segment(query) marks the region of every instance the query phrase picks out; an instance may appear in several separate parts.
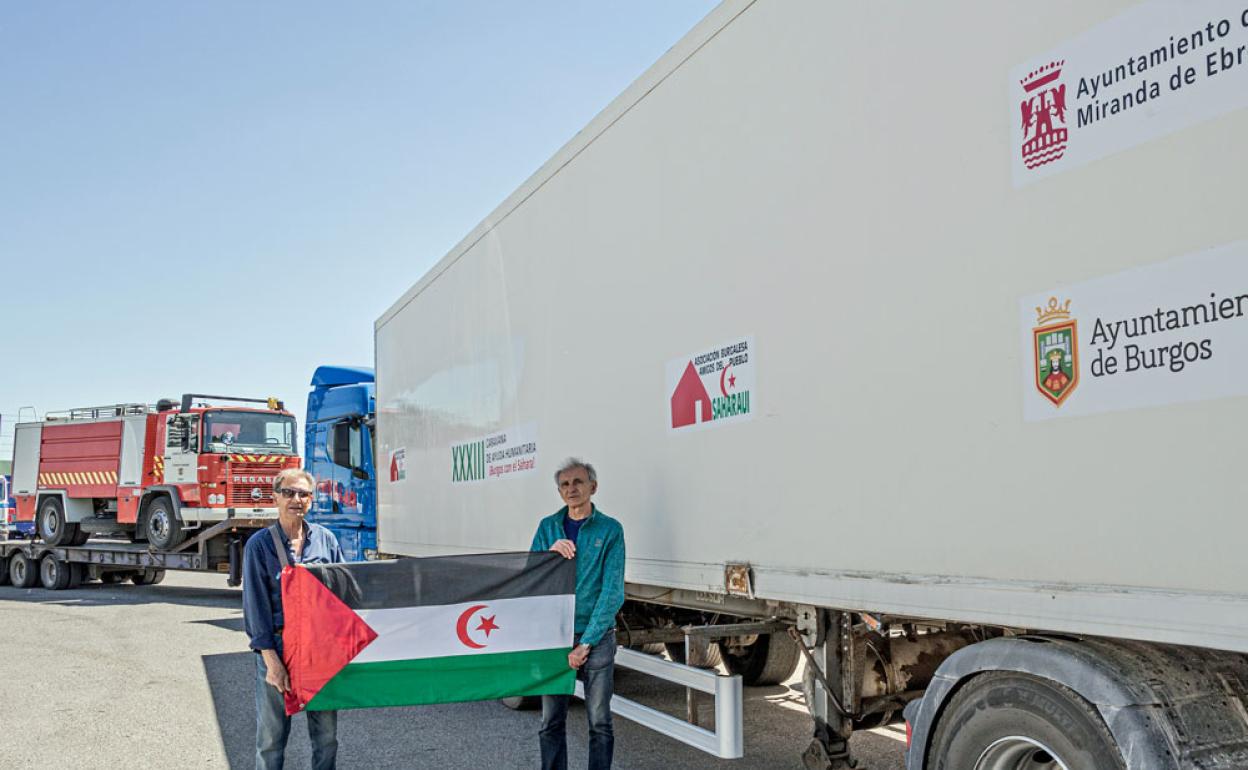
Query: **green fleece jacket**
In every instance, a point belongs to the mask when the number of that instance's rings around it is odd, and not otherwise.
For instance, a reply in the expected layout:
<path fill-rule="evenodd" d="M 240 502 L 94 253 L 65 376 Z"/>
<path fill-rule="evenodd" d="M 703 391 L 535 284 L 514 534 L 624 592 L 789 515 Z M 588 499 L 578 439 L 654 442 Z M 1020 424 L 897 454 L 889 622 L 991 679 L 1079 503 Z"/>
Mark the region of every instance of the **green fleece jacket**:
<path fill-rule="evenodd" d="M 625 541 L 622 527 L 619 522 L 603 513 L 594 506 L 590 515 L 579 531 L 576 543 L 576 567 L 577 571 L 576 592 L 575 631 L 580 637 L 581 644 L 595 645 L 614 627 L 616 614 L 624 602 Z M 558 540 L 566 538 L 563 525 L 568 510 L 566 506 L 555 513 L 540 520 L 530 551 L 547 551 Z"/>

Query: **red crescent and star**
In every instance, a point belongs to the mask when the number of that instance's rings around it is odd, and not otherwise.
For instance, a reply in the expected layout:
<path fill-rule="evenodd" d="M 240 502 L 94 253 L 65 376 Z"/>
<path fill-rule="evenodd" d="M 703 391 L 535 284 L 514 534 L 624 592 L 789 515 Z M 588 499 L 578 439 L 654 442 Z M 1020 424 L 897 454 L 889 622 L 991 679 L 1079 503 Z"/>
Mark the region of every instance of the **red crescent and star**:
<path fill-rule="evenodd" d="M 721 371 L 720 383 L 721 391 L 726 398 L 729 395 L 725 386 L 725 378 L 731 368 L 731 364 Z M 732 387 L 735 388 L 735 375 L 728 378 L 728 387 Z"/>
<path fill-rule="evenodd" d="M 488 608 L 486 604 L 479 604 L 468 607 L 459 617 L 456 626 L 456 632 L 459 639 L 464 645 L 472 649 L 481 649 L 487 646 L 473 640 L 468 633 L 468 624 L 472 616 L 479 611 Z M 481 615 L 480 623 L 474 630 L 484 632 L 487 639 L 492 631 L 500 628 L 495 622 L 496 615 L 485 616 Z"/>

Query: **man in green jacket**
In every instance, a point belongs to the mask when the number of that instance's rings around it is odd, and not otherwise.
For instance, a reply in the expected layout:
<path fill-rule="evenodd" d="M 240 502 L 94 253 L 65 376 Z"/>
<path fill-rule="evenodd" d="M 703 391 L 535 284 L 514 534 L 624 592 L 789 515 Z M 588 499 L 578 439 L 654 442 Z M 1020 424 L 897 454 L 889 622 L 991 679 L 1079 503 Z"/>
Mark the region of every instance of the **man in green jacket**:
<path fill-rule="evenodd" d="M 555 482 L 566 507 L 541 520 L 531 546 L 532 551 L 551 550 L 576 561 L 577 574 L 574 647 L 568 656 L 569 664 L 583 681 L 589 732 L 588 766 L 590 770 L 606 770 L 611 766 L 614 740 L 610 708 L 616 646 L 615 617 L 624 601 L 625 544 L 621 524 L 593 506 L 592 497 L 597 491 L 597 475 L 592 465 L 572 457 L 555 473 Z M 543 770 L 565 770 L 567 766 L 566 724 L 569 696 L 543 696 L 542 721 L 540 740 Z"/>

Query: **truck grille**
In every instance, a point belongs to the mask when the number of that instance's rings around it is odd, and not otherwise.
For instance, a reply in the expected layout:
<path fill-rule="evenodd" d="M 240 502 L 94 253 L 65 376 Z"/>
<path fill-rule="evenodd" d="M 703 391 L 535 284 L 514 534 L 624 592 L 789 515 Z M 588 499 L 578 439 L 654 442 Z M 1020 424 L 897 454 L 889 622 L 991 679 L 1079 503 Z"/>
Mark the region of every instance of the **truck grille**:
<path fill-rule="evenodd" d="M 229 492 L 228 499 L 230 505 L 244 507 L 272 507 L 274 503 L 272 488 L 272 479 L 283 467 L 268 463 L 230 462 L 228 474 Z M 260 490 L 259 498 L 253 498 L 254 489 Z"/>

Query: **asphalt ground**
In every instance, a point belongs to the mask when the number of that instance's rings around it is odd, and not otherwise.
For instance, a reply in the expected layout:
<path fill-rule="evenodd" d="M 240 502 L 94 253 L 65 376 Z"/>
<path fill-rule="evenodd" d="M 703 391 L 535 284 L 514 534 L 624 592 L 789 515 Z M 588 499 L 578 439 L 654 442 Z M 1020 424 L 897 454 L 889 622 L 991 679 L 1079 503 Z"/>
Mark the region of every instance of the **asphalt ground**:
<path fill-rule="evenodd" d="M 242 629 L 241 590 L 226 588 L 224 576 L 171 572 L 160 586 L 90 584 L 61 592 L 0 586 L 0 653 L 5 673 L 0 676 L 0 768 L 249 768 L 253 766 L 254 716 L 254 663 Z M 339 721 L 339 768 L 537 768 L 539 713 L 510 711 L 495 701 L 449 705 L 342 712 Z M 720 760 L 616 717 L 616 767 L 626 770 L 648 768 L 801 768 L 800 753 L 809 742 L 810 726 L 796 677 L 783 686 L 746 689 L 744 760 Z M 864 770 L 903 770 L 904 731 L 891 727 L 855 734 L 851 745 Z M 674 714 L 684 714 L 684 690 L 622 668 L 617 674 L 617 693 Z M 587 736 L 583 708 L 577 703 L 569 715 L 570 767 L 584 767 Z M 310 766 L 304 717 L 296 716 L 287 756 L 287 768 Z"/>

